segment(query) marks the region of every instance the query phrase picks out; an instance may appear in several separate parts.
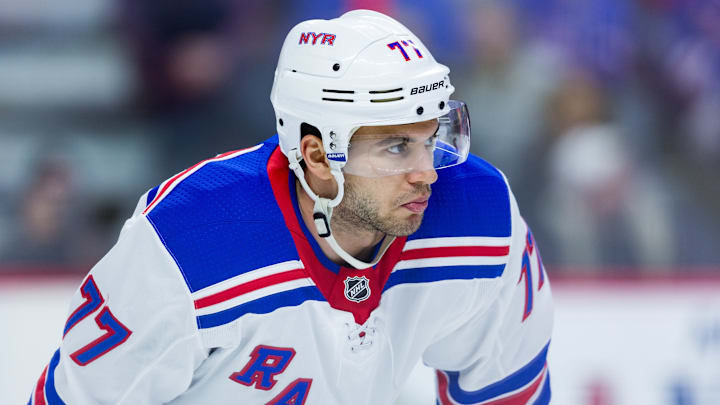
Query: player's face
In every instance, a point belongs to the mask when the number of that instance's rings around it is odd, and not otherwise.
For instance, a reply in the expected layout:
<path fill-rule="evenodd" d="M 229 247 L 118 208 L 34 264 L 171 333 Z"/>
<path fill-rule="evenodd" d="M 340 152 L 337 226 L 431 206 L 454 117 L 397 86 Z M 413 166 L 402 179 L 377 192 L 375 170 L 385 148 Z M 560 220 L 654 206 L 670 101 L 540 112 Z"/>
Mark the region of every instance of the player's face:
<path fill-rule="evenodd" d="M 437 180 L 437 175 L 432 162 L 432 148 L 425 145 L 431 144 L 438 126 L 437 120 L 430 120 L 418 123 L 401 125 L 370 127 L 362 127 L 353 136 L 350 142 L 359 141 L 365 142 L 375 150 L 387 149 L 388 156 L 413 148 L 417 151 L 419 158 L 413 158 L 413 162 L 421 162 L 415 170 L 406 173 L 376 177 L 367 177 L 345 173 L 345 194 L 341 203 L 335 210 L 333 217 L 343 222 L 343 226 L 350 226 L 356 229 L 379 231 L 389 235 L 404 236 L 415 232 L 420 226 L 431 192 L 431 184 Z"/>

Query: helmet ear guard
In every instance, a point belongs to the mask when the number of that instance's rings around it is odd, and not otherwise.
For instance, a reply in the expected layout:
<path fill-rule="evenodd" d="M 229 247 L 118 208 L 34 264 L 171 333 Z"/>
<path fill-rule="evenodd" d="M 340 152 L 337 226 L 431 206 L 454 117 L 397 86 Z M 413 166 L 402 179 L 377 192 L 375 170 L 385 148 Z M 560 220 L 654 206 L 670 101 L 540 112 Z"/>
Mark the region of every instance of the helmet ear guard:
<path fill-rule="evenodd" d="M 350 139 L 357 128 L 368 126 L 402 125 L 435 119 L 449 113 L 448 100 L 454 89 L 449 80 L 449 69 L 437 62 L 419 39 L 399 22 L 383 14 L 368 10 L 354 10 L 332 20 L 309 20 L 296 25 L 289 33 L 284 42 L 275 73 L 271 95 L 281 150 L 287 156 L 290 166 L 307 194 L 314 201 L 313 218 L 319 236 L 324 238 L 338 255 L 351 265 L 359 269 L 370 267 L 376 263 L 394 238 L 387 238 L 374 263 L 361 262 L 348 254 L 334 240 L 330 226 L 333 208 L 343 199 L 344 181 L 343 169 L 349 158 Z M 314 126 L 320 134 L 328 163 L 338 187 L 338 194 L 331 199 L 318 196 L 308 185 L 301 165 L 302 157 L 299 149 L 302 123 Z"/>

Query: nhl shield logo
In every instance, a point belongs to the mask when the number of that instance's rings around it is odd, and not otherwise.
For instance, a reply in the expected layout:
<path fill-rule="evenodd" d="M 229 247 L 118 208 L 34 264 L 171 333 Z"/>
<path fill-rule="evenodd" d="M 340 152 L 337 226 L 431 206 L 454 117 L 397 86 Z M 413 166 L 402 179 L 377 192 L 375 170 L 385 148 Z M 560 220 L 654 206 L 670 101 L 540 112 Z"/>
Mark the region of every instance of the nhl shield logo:
<path fill-rule="evenodd" d="M 344 291 L 345 297 L 349 300 L 355 302 L 361 302 L 369 298 L 371 294 L 370 286 L 369 285 L 369 280 L 364 276 L 359 277 L 347 277 L 344 281 L 345 288 Z"/>

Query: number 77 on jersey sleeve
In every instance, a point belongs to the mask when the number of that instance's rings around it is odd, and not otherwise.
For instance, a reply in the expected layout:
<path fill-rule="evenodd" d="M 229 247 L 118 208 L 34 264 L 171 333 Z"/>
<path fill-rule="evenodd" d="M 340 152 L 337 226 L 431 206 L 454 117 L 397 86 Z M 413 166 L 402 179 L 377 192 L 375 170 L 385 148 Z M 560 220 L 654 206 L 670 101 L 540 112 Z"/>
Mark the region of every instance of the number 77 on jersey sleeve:
<path fill-rule="evenodd" d="M 107 305 L 105 305 L 95 318 L 95 322 L 99 328 L 105 331 L 105 333 L 93 341 L 71 354 L 70 356 L 79 366 L 85 366 L 101 357 L 126 341 L 130 336 L 133 333 L 115 317 Z M 78 324 L 90 315 L 102 307 L 105 301 L 91 274 L 82 285 L 80 289 L 82 296 L 85 300 L 72 312 L 67 321 L 64 330 L 63 339 Z"/>
<path fill-rule="evenodd" d="M 518 284 L 524 280 L 525 282 L 525 302 L 522 320 L 523 323 L 530 315 L 533 309 L 533 299 L 534 293 L 533 289 L 532 266 L 531 257 L 535 251 L 537 267 L 538 275 L 538 282 L 537 291 L 541 290 L 544 284 L 544 268 L 539 250 L 537 248 L 532 233 L 528 227 L 526 238 L 526 244 L 522 259 L 522 267 Z"/>

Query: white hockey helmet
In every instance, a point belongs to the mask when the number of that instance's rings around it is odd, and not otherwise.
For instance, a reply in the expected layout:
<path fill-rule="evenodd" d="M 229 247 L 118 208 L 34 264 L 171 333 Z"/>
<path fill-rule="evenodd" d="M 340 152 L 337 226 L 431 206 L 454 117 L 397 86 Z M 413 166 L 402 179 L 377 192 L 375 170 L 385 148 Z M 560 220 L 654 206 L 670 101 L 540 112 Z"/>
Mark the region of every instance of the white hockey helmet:
<path fill-rule="evenodd" d="M 359 127 L 406 124 L 438 119 L 438 131 L 432 139 L 434 150 L 431 154 L 434 169 L 462 163 L 468 155 L 470 135 L 469 120 L 464 103 L 448 99 L 454 90 L 449 79 L 449 69 L 436 61 L 420 40 L 402 24 L 383 14 L 368 10 L 353 10 L 333 20 L 309 20 L 296 25 L 287 35 L 280 54 L 271 94 L 271 101 L 275 111 L 280 147 L 306 192 L 315 202 L 315 217 L 319 235 L 326 237 L 338 254 L 355 267 L 364 268 L 369 264 L 360 262 L 337 250 L 329 226 L 332 209 L 342 200 L 344 179 L 343 170 L 353 174 L 370 176 L 400 173 L 415 170 L 414 164 L 402 163 L 388 167 L 359 167 L 352 164 L 351 136 Z M 319 130 L 331 171 L 338 184 L 338 194 L 331 200 L 318 197 L 306 183 L 300 162 L 303 158 L 299 149 L 302 123 L 311 125 Z"/>

